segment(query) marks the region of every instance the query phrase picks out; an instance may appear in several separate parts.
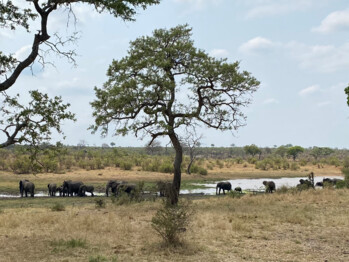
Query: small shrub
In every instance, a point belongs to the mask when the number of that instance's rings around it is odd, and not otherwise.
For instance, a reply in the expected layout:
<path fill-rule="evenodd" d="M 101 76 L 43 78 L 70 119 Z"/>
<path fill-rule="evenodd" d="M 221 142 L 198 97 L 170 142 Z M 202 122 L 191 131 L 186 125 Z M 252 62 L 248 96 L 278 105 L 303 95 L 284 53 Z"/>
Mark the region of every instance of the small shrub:
<path fill-rule="evenodd" d="M 235 159 L 235 162 L 238 164 L 242 164 L 243 163 L 243 159 L 240 157 L 239 157 Z"/>
<path fill-rule="evenodd" d="M 75 239 L 65 240 L 61 239 L 59 240 L 52 241 L 51 240 L 50 245 L 54 247 L 53 251 L 56 252 L 61 252 L 67 250 L 65 249 L 74 248 L 87 248 L 87 244 L 86 240 L 80 239 Z"/>
<path fill-rule="evenodd" d="M 103 199 L 95 199 L 95 207 L 98 208 L 105 208 L 106 206 L 105 200 Z"/>
<path fill-rule="evenodd" d="M 118 261 L 116 257 L 113 257 L 109 259 L 104 256 L 100 255 L 96 255 L 98 256 L 93 256 L 89 257 L 89 262 L 105 262 L 109 261 L 112 262 L 116 262 Z"/>
<path fill-rule="evenodd" d="M 290 167 L 291 170 L 294 171 L 298 170 L 299 168 L 298 164 L 296 163 L 292 163 Z"/>
<path fill-rule="evenodd" d="M 336 188 L 339 189 L 347 187 L 346 186 L 346 182 L 341 180 L 339 181 L 337 181 L 336 184 Z"/>
<path fill-rule="evenodd" d="M 288 193 L 289 192 L 289 188 L 286 186 L 284 185 L 280 187 L 275 191 L 278 193 L 285 194 L 283 193 Z"/>
<path fill-rule="evenodd" d="M 240 198 L 244 195 L 240 192 L 236 192 L 238 191 L 231 190 L 228 195 L 233 198 Z"/>
<path fill-rule="evenodd" d="M 201 175 L 205 176 L 209 173 L 208 172 L 205 168 L 199 167 L 198 173 Z"/>
<path fill-rule="evenodd" d="M 176 205 L 171 205 L 164 201 L 164 206 L 160 209 L 157 212 L 153 218 L 151 224 L 153 228 L 163 239 L 166 243 L 172 246 L 175 246 L 180 243 L 179 234 L 186 231 L 186 227 L 188 226 L 190 221 L 190 217 L 192 216 L 192 212 L 189 207 L 189 203 L 179 203 Z"/>
<path fill-rule="evenodd" d="M 132 163 L 128 162 L 122 162 L 120 167 L 122 168 L 120 169 L 127 170 L 131 170 L 132 168 Z"/>
<path fill-rule="evenodd" d="M 65 211 L 65 206 L 63 204 L 59 203 L 55 203 L 51 208 L 52 211 Z"/>

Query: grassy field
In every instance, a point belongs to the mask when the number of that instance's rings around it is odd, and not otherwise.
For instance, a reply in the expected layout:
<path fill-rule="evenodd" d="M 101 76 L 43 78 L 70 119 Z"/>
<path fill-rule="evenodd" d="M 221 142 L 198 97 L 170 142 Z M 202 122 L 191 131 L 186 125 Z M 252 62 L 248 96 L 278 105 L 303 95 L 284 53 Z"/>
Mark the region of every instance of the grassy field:
<path fill-rule="evenodd" d="M 182 245 L 174 248 L 164 245 L 161 239 L 151 227 L 151 219 L 162 204 L 158 199 L 154 202 L 149 201 L 120 206 L 112 203 L 111 198 L 98 197 L 92 198 L 50 198 L 6 199 L 0 200 L 0 262 L 31 261 L 186 261 L 332 261 L 349 261 L 349 190 L 323 189 L 325 190 L 312 190 L 295 193 L 260 195 L 246 195 L 238 199 L 227 196 L 196 200 L 190 202 L 190 209 L 194 211 L 190 224 L 183 236 Z M 107 208 L 96 208 L 95 199 L 104 199 Z M 51 211 L 58 203 L 64 207 L 65 211 Z"/>
<path fill-rule="evenodd" d="M 104 192 L 107 181 L 113 179 L 128 181 L 135 183 L 140 181 L 144 181 L 146 186 L 150 186 L 159 180 L 172 180 L 173 174 L 140 171 L 136 167 L 129 171 L 109 167 L 101 170 L 92 170 L 88 171 L 80 169 L 73 170 L 64 174 L 42 173 L 35 175 L 19 175 L 6 172 L 0 172 L 0 193 L 18 193 L 18 182 L 23 179 L 27 179 L 35 183 L 36 191 L 47 191 L 47 183 L 54 183 L 61 184 L 65 180 L 75 180 L 82 181 L 86 184 L 91 184 L 95 186 L 96 191 Z M 254 165 L 244 164 L 235 164 L 234 166 L 221 168 L 216 167 L 204 176 L 196 174 L 189 175 L 182 173 L 182 189 L 193 189 L 192 183 L 205 182 L 229 179 L 242 178 L 268 178 L 291 177 L 306 177 L 311 170 L 318 176 L 328 176 L 341 175 L 341 168 L 327 165 L 322 168 L 313 165 L 309 165 L 302 167 L 298 170 L 294 171 L 288 170 L 270 170 L 266 171 L 255 169 Z"/>

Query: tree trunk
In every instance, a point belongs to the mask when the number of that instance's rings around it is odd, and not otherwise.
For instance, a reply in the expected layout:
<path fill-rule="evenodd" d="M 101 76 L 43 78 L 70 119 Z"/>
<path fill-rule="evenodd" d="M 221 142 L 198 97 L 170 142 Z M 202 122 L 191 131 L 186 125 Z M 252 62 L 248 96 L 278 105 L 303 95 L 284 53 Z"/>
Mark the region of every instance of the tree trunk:
<path fill-rule="evenodd" d="M 193 163 L 194 159 L 194 155 L 193 152 L 190 152 L 190 160 L 189 164 L 187 168 L 187 174 L 191 174 L 191 167 Z"/>
<path fill-rule="evenodd" d="M 170 195 L 170 201 L 172 205 L 176 205 L 178 202 L 179 193 L 180 189 L 181 181 L 181 166 L 183 155 L 182 147 L 178 139 L 177 135 L 173 132 L 173 133 L 169 135 L 171 141 L 176 153 L 174 163 L 174 174 L 172 186 L 172 191 Z"/>

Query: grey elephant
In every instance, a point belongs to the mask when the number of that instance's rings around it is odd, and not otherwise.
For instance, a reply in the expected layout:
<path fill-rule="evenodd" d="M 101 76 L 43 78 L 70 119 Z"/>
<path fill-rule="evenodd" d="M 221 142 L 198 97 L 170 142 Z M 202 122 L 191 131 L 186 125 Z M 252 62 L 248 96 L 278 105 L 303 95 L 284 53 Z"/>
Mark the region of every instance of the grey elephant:
<path fill-rule="evenodd" d="M 63 190 L 66 190 L 68 196 L 78 195 L 80 186 L 83 185 L 83 182 L 79 181 L 74 181 L 68 180 L 63 182 Z"/>
<path fill-rule="evenodd" d="M 218 184 L 217 182 L 216 189 L 216 194 L 217 196 L 217 191 L 219 187 L 219 191 L 218 194 L 220 194 L 221 190 L 223 190 L 223 194 L 225 194 L 225 190 L 230 191 L 231 191 L 232 186 L 230 182 L 219 182 Z"/>
<path fill-rule="evenodd" d="M 109 194 L 109 189 L 111 189 L 112 194 L 115 195 L 117 194 L 117 189 L 118 185 L 123 184 L 125 184 L 125 182 L 121 181 L 114 180 L 110 180 L 110 182 L 109 180 L 106 186 L 106 195 L 108 198 Z"/>
<path fill-rule="evenodd" d="M 266 192 L 267 193 L 274 193 L 272 192 L 276 190 L 276 186 L 274 182 L 272 181 L 263 181 L 263 185 L 265 186 Z"/>
<path fill-rule="evenodd" d="M 31 197 L 34 197 L 34 193 L 35 187 L 34 183 L 33 183 L 28 180 L 21 180 L 19 183 L 19 187 L 21 196 L 22 198 L 24 193 L 26 198 L 28 193 L 29 192 Z"/>
<path fill-rule="evenodd" d="M 300 182 L 297 186 L 297 188 L 302 189 L 306 189 L 313 188 L 313 185 L 311 181 L 307 179 L 303 180 L 305 179 L 300 179 L 299 182 Z"/>
<path fill-rule="evenodd" d="M 64 190 L 63 185 L 62 185 L 58 187 L 57 188 L 57 192 L 59 192 L 59 196 L 61 196 L 65 197 L 67 194 L 67 189 L 65 188 Z"/>
<path fill-rule="evenodd" d="M 81 196 L 86 196 L 85 192 L 86 193 L 87 192 L 91 193 L 92 198 L 94 196 L 93 191 L 94 193 L 94 186 L 90 185 L 83 185 L 85 184 L 81 185 L 79 188 L 79 192 L 78 195 Z"/>
<path fill-rule="evenodd" d="M 51 196 L 55 196 L 56 194 L 57 189 L 57 185 L 55 183 L 51 183 L 47 185 L 48 189 L 48 195 Z"/>
<path fill-rule="evenodd" d="M 241 187 L 235 187 L 234 191 L 237 192 L 242 193 L 242 191 Z"/>
<path fill-rule="evenodd" d="M 136 189 L 136 185 L 134 184 L 122 183 L 117 186 L 117 193 L 116 193 L 117 195 L 121 193 L 127 193 L 129 195 L 133 195 Z"/>

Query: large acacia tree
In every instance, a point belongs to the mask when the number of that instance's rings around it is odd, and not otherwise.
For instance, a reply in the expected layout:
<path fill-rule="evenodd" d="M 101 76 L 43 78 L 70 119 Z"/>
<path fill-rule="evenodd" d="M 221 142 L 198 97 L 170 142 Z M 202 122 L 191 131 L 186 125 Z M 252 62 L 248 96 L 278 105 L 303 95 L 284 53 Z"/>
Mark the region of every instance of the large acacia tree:
<path fill-rule="evenodd" d="M 46 61 L 45 56 L 48 52 L 53 52 L 68 59 L 69 62 L 75 63 L 75 51 L 66 49 L 67 45 L 77 39 L 75 32 L 64 38 L 55 32 L 49 32 L 47 25 L 51 14 L 59 11 L 61 15 L 66 15 L 68 21 L 71 16 L 76 19 L 74 11 L 74 5 L 79 4 L 84 4 L 93 6 L 98 13 L 106 12 L 125 21 L 133 21 L 138 7 L 145 9 L 148 5 L 158 4 L 161 0 L 26 0 L 13 2 L 10 0 L 2 0 L 0 3 L 0 29 L 15 30 L 19 28 L 25 28 L 29 34 L 33 29 L 33 40 L 31 46 L 31 51 L 27 57 L 20 61 L 12 54 L 8 54 L 0 49 L 0 96 L 2 96 L 0 111 L 0 136 L 2 133 L 5 141 L 0 143 L 0 147 L 5 147 L 12 144 L 25 142 L 31 146 L 35 146 L 41 141 L 49 139 L 52 131 L 48 130 L 52 128 L 61 133 L 60 124 L 63 119 L 73 119 L 73 114 L 67 111 L 69 105 L 64 104 L 60 97 L 49 99 L 46 94 L 41 94 L 37 91 L 31 93 L 31 102 L 27 105 L 20 105 L 18 97 L 10 98 L 3 92 L 14 86 L 16 81 L 23 71 L 25 69 L 32 66 L 36 60 L 44 66 L 48 63 L 54 64 L 54 61 Z M 31 20 L 39 20 L 39 25 L 37 29 L 35 23 L 30 23 Z M 66 10 L 66 13 L 60 12 L 62 10 Z M 27 5 L 27 9 L 22 7 Z M 22 93 L 27 90 L 21 90 Z"/>
<path fill-rule="evenodd" d="M 241 110 L 250 103 L 251 94 L 257 90 L 259 82 L 246 71 L 240 71 L 238 62 L 228 63 L 226 59 L 216 59 L 210 56 L 202 50 L 196 48 L 191 38 L 192 29 L 184 24 L 168 30 L 162 29 L 154 31 L 152 36 L 141 37 L 130 43 L 130 47 L 127 56 L 119 60 L 114 60 L 110 66 L 107 74 L 109 78 L 102 88 L 95 88 L 96 100 L 91 103 L 94 109 L 95 125 L 91 127 L 94 131 L 101 129 L 102 134 L 106 134 L 111 123 L 116 124 L 114 133 L 125 135 L 132 131 L 136 136 L 140 134 L 152 136 L 151 142 L 160 137 L 165 136 L 169 138 L 175 150 L 174 173 L 171 204 L 177 204 L 181 181 L 181 167 L 183 152 L 179 137 L 180 130 L 187 126 L 201 124 L 220 130 L 234 130 L 245 124 L 245 116 Z"/>

